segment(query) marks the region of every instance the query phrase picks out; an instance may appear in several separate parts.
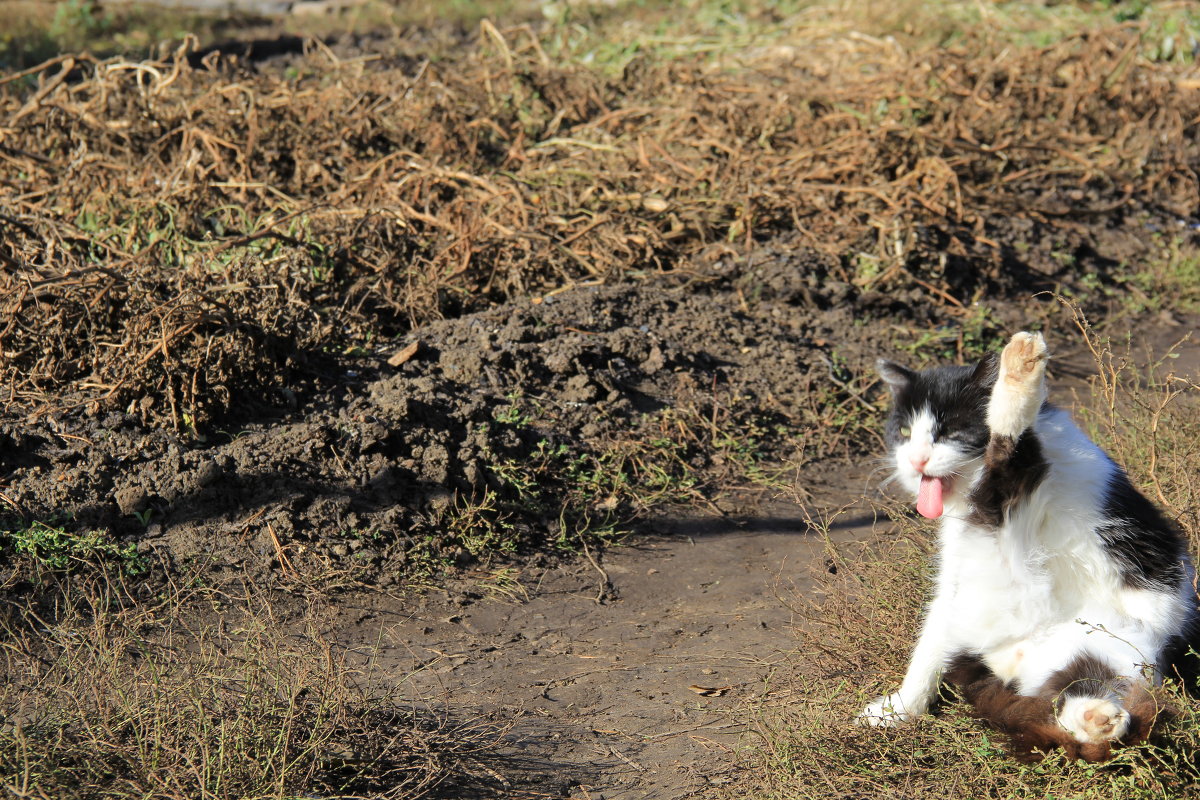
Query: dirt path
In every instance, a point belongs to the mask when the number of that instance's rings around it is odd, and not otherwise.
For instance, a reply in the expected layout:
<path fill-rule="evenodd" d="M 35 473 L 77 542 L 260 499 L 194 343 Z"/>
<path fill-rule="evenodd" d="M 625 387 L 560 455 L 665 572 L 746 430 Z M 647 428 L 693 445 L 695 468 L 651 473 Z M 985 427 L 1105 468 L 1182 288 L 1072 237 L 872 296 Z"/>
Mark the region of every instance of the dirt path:
<path fill-rule="evenodd" d="M 411 602 L 378 601 L 352 609 L 353 619 L 340 622 L 342 644 L 378 643 L 378 663 L 403 681 L 406 694 L 437 706 L 512 725 L 494 767 L 506 782 L 480 775 L 497 797 L 678 798 L 697 796 L 730 780 L 735 761 L 728 756 L 746 732 L 743 722 L 728 712 L 748 696 L 761 691 L 772 666 L 788 659 L 796 645 L 785 595 L 811 586 L 811 570 L 823 568 L 823 540 L 809 529 L 798 507 L 780 504 L 746 515 L 662 521 L 655 536 L 607 551 L 594 565 L 587 557 L 521 577 L 529 594 L 508 596 L 485 587 L 429 597 L 415 610 Z M 858 513 L 831 534 L 834 541 L 850 540 L 869 531 L 874 518 Z M 689 686 L 717 690 L 704 697 Z"/>

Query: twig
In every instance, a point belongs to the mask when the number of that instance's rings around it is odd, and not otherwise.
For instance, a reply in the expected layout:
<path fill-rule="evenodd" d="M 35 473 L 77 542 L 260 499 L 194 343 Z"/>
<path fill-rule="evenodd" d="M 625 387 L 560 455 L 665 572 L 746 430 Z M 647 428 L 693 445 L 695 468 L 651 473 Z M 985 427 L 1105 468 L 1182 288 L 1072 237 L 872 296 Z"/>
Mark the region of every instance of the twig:
<path fill-rule="evenodd" d="M 585 555 L 591 564 L 601 576 L 601 582 L 598 588 L 594 602 L 598 605 L 603 605 L 610 592 L 612 585 L 608 574 L 593 556 L 587 543 L 585 535 L 581 533 L 579 537 L 584 550 Z"/>
<path fill-rule="evenodd" d="M 276 550 L 279 558 L 281 567 L 285 573 L 290 573 L 289 577 L 296 578 L 296 572 L 292 564 L 286 554 L 270 522 L 267 522 L 266 526 Z"/>

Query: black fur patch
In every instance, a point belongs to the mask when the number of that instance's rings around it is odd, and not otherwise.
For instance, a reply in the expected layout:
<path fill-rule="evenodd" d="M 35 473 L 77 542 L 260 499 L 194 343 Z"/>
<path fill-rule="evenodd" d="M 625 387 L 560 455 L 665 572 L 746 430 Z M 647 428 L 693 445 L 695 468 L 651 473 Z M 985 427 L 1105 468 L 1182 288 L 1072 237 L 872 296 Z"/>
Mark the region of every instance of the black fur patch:
<path fill-rule="evenodd" d="M 1175 528 L 1150 501 L 1134 488 L 1125 473 L 1118 466 L 1109 482 L 1104 509 L 1106 521 L 1096 529 L 1108 553 L 1118 565 L 1127 586 L 1145 589 L 1166 590 L 1177 586 L 1183 577 L 1184 546 L 1181 537 Z"/>
<path fill-rule="evenodd" d="M 1193 697 L 1200 697 L 1200 620 L 1193 614 L 1183 632 L 1170 638 L 1159 659 L 1159 666 L 1165 677 L 1179 681 L 1187 693 Z M 1196 607 L 1196 598 L 1193 598 L 1193 611 Z"/>
<path fill-rule="evenodd" d="M 1002 525 L 1009 509 L 1018 501 L 1030 495 L 1043 480 L 1048 470 L 1040 442 L 1033 430 L 1028 430 L 1015 440 L 1011 437 L 996 435 L 991 437 L 984 455 L 985 469 L 971 496 L 972 509 L 969 521 L 976 525 L 998 528 Z"/>

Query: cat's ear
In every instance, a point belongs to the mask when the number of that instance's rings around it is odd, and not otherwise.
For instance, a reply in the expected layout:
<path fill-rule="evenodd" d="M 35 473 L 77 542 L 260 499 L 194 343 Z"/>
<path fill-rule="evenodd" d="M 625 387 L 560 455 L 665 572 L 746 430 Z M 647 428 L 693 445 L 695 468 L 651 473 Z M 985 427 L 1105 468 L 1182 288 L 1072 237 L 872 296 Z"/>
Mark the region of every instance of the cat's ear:
<path fill-rule="evenodd" d="M 993 383 L 998 373 L 998 367 L 999 357 L 995 352 L 984 355 L 976 365 L 970 379 L 972 383 L 983 384 Z"/>
<path fill-rule="evenodd" d="M 884 359 L 879 359 L 876 363 L 877 369 L 882 379 L 887 383 L 894 395 L 909 385 L 915 376 L 914 372 L 908 368 L 894 362 Z"/>

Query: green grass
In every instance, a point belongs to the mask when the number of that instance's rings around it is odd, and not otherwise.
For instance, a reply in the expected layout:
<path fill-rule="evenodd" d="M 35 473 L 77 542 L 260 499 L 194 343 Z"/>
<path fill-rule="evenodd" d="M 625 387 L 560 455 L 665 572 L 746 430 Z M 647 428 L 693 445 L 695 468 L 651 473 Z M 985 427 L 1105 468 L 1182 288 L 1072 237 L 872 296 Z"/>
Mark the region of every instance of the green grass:
<path fill-rule="evenodd" d="M 437 26 L 474 29 L 487 19 L 502 28 L 545 23 L 540 45 L 550 57 L 618 74 L 638 57 L 673 58 L 702 54 L 713 59 L 756 57 L 810 38 L 815 34 L 841 35 L 857 31 L 877 37 L 895 37 L 909 46 L 957 46 L 984 29 L 1000 43 L 1046 47 L 1081 31 L 1124 22 L 1142 28 L 1140 53 L 1151 60 L 1190 62 L 1200 31 L 1200 11 L 1188 4 L 1086 2 L 1049 4 L 1034 2 L 987 3 L 952 1 L 933 3 L 835 2 L 831 0 L 790 0 L 767 7 L 747 0 L 691 0 L 682 4 L 656 0 L 626 0 L 616 3 L 530 2 L 526 0 L 458 0 L 396 4 L 377 0 L 354 3 L 332 14 L 297 15 L 275 19 L 244 13 L 227 15 L 122 2 L 98 3 L 93 0 L 67 0 L 58 4 L 20 0 L 10 3 L 8 29 L 0 35 L 0 67 L 24 68 L 61 53 L 89 51 L 95 55 L 147 55 L 157 43 L 178 42 L 191 33 L 203 43 L 236 36 L 239 29 L 265 35 L 273 31 L 315 36 Z"/>
<path fill-rule="evenodd" d="M 554 25 L 544 36 L 542 45 L 551 56 L 618 74 L 639 56 L 665 59 L 701 56 L 723 63 L 789 57 L 789 48 L 800 47 L 814 39 L 864 34 L 878 38 L 892 37 L 905 47 L 977 47 L 981 38 L 997 47 L 1050 47 L 1078 33 L 1124 23 L 1141 29 L 1139 53 L 1148 60 L 1191 63 L 1200 34 L 1200 10 L 1191 4 L 1083 2 L 1069 3 L 1015 2 L 987 3 L 953 0 L 931 3 L 918 0 L 845 2 L 833 0 L 791 0 L 766 6 L 746 0 L 691 0 L 682 4 L 652 0 L 619 3 L 611 9 L 602 4 L 573 6 L 564 2 L 546 5 L 545 15 Z"/>

